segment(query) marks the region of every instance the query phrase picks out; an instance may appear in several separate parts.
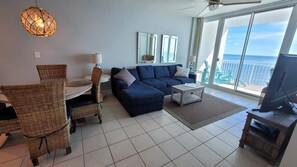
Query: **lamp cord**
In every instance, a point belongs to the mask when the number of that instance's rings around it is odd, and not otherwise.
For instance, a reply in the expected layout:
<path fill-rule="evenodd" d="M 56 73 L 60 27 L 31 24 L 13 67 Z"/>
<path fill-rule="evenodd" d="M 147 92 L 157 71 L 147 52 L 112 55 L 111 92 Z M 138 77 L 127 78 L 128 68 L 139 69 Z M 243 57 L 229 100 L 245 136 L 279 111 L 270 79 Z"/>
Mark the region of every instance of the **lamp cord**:
<path fill-rule="evenodd" d="M 37 8 L 38 6 L 37 0 L 35 0 L 35 4 Z"/>

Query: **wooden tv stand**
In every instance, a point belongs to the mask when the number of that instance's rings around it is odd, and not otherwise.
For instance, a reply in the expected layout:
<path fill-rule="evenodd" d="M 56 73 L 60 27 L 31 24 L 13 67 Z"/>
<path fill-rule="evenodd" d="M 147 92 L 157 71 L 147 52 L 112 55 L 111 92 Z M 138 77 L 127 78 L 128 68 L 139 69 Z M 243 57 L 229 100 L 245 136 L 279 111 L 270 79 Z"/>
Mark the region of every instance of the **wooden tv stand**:
<path fill-rule="evenodd" d="M 243 148 L 245 144 L 255 149 L 259 153 L 268 159 L 269 164 L 274 164 L 277 159 L 280 155 L 285 149 L 290 139 L 291 135 L 296 123 L 297 117 L 296 115 L 291 115 L 284 112 L 276 111 L 261 113 L 257 111 L 247 111 L 247 117 L 245 125 L 243 131 L 239 146 Z M 279 130 L 279 135 L 274 138 L 251 127 L 252 120 L 256 120 L 269 125 Z"/>

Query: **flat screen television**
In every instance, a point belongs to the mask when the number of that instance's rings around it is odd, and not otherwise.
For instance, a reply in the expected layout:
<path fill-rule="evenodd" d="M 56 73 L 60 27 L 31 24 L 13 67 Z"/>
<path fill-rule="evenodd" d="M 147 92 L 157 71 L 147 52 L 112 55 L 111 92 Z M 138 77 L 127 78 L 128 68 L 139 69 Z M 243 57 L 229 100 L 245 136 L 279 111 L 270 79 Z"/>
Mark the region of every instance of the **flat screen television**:
<path fill-rule="evenodd" d="M 296 101 L 297 87 L 297 55 L 287 54 L 280 54 L 277 60 L 276 65 L 271 78 L 261 106 L 259 110 L 259 112 L 267 112 L 271 111 L 278 110 L 286 112 L 293 114 L 297 114 L 297 111 L 296 104 L 292 103 Z"/>

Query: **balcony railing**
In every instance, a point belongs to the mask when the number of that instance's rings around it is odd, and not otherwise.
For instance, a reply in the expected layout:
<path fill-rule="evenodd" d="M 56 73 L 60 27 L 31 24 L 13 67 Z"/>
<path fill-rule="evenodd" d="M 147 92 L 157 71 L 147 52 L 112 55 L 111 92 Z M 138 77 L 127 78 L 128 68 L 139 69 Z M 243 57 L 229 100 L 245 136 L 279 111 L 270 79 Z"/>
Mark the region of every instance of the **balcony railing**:
<path fill-rule="evenodd" d="M 242 65 L 242 70 L 240 78 L 240 82 L 244 84 L 245 85 L 267 86 L 267 84 L 270 79 L 274 66 L 274 64 L 269 63 L 249 62 L 244 62 L 243 67 Z M 231 71 L 232 78 L 233 82 L 236 78 L 238 71 L 239 66 L 239 62 L 238 61 L 228 60 L 223 60 L 220 68 L 223 75 L 228 75 Z"/>

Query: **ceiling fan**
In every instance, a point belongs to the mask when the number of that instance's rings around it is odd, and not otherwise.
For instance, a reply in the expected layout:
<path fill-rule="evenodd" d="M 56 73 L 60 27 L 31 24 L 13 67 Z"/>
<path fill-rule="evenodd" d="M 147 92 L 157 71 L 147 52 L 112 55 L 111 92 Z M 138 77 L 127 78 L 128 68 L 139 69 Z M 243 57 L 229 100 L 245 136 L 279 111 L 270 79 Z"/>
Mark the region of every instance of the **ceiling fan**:
<path fill-rule="evenodd" d="M 223 5 L 223 6 L 232 5 L 244 4 L 257 3 L 261 3 L 262 0 L 208 0 L 209 4 L 208 5 L 209 10 L 211 11 L 215 10 L 219 7 Z"/>

